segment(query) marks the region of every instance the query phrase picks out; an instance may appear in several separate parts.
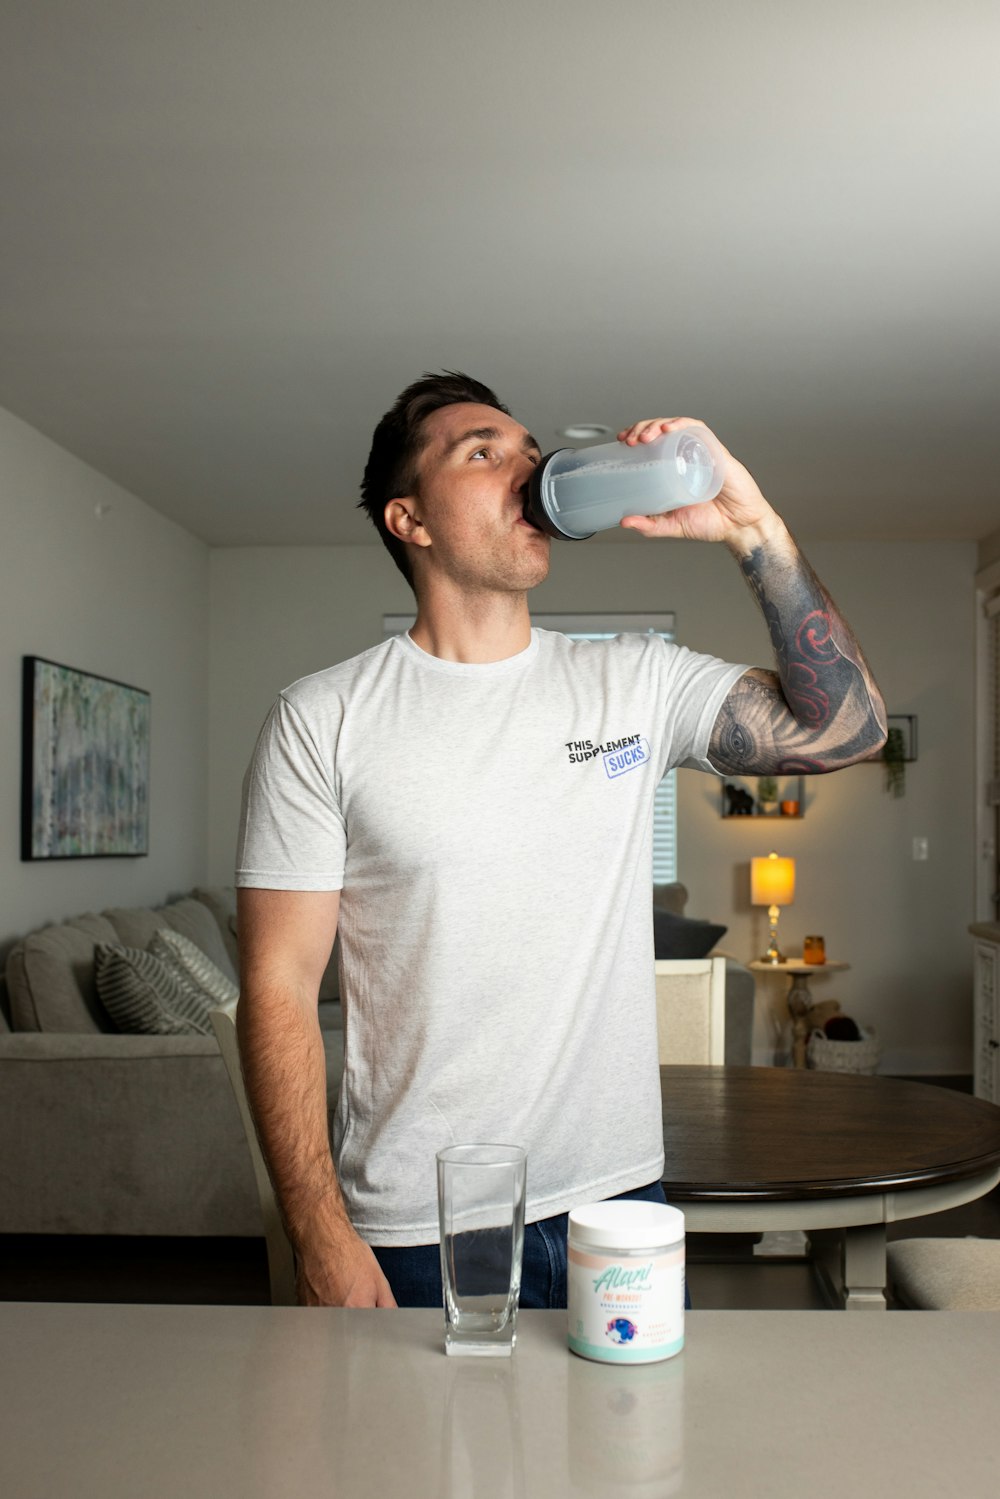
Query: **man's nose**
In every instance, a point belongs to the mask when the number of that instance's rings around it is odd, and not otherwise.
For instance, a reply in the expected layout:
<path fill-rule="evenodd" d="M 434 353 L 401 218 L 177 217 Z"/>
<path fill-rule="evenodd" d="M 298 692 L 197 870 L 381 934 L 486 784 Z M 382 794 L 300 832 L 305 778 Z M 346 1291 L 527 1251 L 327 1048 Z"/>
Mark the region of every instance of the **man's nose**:
<path fill-rule="evenodd" d="M 518 455 L 514 462 L 512 476 L 512 488 L 519 493 L 525 490 L 535 465 L 534 461 L 525 455 Z"/>

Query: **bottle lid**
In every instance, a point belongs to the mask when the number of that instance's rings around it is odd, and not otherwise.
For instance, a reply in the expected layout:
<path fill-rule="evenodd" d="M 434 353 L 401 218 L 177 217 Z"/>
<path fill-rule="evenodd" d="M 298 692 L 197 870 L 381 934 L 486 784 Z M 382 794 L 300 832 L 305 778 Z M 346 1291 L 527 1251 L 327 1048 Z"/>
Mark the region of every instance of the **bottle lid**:
<path fill-rule="evenodd" d="M 564 529 L 557 521 L 553 510 L 549 470 L 553 461 L 576 451 L 571 449 L 559 449 L 545 455 L 534 468 L 529 478 L 523 508 L 523 518 L 538 529 L 558 539 L 589 539 L 593 532 L 582 532 Z"/>
<path fill-rule="evenodd" d="M 600 1202 L 575 1208 L 569 1212 L 569 1232 L 576 1239 L 597 1247 L 621 1250 L 635 1248 L 654 1248 L 675 1243 L 684 1238 L 685 1222 L 683 1211 L 668 1205 L 638 1200 L 623 1199 Z"/>

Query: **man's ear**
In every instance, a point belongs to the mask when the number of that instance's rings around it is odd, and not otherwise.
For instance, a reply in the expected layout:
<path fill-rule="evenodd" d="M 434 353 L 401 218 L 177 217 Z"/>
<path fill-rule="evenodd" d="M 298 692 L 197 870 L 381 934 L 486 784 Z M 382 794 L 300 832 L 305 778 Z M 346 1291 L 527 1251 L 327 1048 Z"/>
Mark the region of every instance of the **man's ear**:
<path fill-rule="evenodd" d="M 402 542 L 425 546 L 430 545 L 430 538 L 425 530 L 417 512 L 418 508 L 416 500 L 410 496 L 389 500 L 384 509 L 384 519 L 387 531 Z"/>

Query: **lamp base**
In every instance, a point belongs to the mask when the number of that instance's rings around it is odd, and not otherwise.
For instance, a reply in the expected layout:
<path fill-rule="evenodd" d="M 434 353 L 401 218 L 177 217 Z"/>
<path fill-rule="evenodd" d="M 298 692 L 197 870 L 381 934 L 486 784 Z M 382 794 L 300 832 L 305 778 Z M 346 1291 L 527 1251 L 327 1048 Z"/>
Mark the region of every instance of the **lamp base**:
<path fill-rule="evenodd" d="M 776 966 L 786 961 L 777 944 L 777 929 L 779 910 L 778 905 L 772 905 L 768 908 L 769 924 L 769 945 L 764 955 L 759 961 Z"/>

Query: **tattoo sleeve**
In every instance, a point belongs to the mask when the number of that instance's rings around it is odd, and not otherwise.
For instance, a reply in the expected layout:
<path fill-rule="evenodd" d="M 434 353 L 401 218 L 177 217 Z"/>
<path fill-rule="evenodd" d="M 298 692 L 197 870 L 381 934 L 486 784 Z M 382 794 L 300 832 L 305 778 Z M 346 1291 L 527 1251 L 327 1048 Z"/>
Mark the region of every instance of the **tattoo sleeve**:
<path fill-rule="evenodd" d="M 729 692 L 714 726 L 708 757 L 717 770 L 734 774 L 825 773 L 871 757 L 885 742 L 886 721 L 883 701 L 856 638 L 794 542 L 788 552 L 758 546 L 740 559 L 740 567 L 765 617 L 776 659 L 777 672 L 755 668 L 745 673 Z"/>

